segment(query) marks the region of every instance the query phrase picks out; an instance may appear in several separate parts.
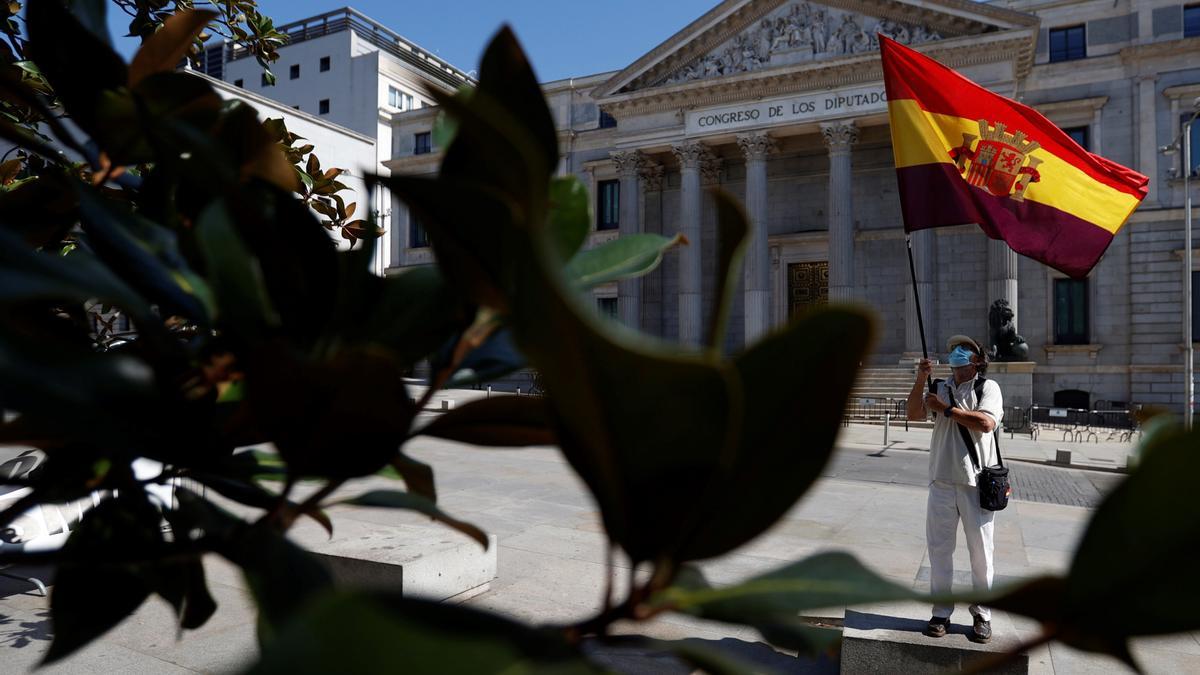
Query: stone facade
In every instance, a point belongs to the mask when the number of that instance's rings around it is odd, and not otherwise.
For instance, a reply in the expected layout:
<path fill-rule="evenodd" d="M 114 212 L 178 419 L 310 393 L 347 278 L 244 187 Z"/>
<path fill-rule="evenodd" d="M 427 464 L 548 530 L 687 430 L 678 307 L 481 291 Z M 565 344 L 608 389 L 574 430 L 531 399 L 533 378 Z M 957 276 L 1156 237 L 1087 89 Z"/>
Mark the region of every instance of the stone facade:
<path fill-rule="evenodd" d="M 872 362 L 896 364 L 921 353 L 900 213 L 876 33 L 888 34 L 917 48 L 992 90 L 1035 107 L 1059 126 L 1084 137 L 1088 150 L 1150 175 L 1150 193 L 1085 283 L 1086 313 L 1070 344 L 1059 344 L 1063 309 L 1054 294 L 1062 275 L 989 240 L 971 224 L 920 232 L 912 238 L 929 350 L 937 357 L 950 333 L 988 337 L 987 309 L 993 300 L 1007 299 L 1035 363 L 1034 401 L 1049 404 L 1063 390 L 1083 390 L 1091 401 L 1150 403 L 1182 409 L 1183 182 L 1180 155 L 1163 155 L 1159 147 L 1173 143 L 1200 90 L 1200 37 L 1184 36 L 1184 4 L 1167 0 L 1012 0 L 998 4 L 953 0 L 727 0 L 623 70 L 544 84 L 560 132 L 563 174 L 575 174 L 590 186 L 620 182 L 620 229 L 595 232 L 593 242 L 633 232 L 686 233 L 692 245 L 669 254 L 660 269 L 636 283 L 599 289 L 596 296 L 618 298 L 620 320 L 663 338 L 694 345 L 708 319 L 715 296 L 715 213 L 704 189 L 716 185 L 744 201 L 755 229 L 725 343 L 731 352 L 786 321 L 812 299 L 864 303 L 880 318 Z M 1051 35 L 1081 25 L 1086 57 L 1065 60 L 1050 51 Z M 436 157 L 416 157 L 397 148 L 388 168 L 400 172 L 435 172 Z M 394 115 L 397 138 L 432 126 L 433 110 Z M 428 260 L 428 252 L 409 248 L 409 264 Z"/>

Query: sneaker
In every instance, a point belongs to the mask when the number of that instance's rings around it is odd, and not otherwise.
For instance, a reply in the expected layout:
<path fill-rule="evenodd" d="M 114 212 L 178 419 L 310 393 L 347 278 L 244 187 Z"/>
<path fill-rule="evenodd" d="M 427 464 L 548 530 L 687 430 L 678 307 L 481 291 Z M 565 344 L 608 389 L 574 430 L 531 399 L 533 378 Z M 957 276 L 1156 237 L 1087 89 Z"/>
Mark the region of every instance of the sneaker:
<path fill-rule="evenodd" d="M 975 641 L 981 643 L 986 643 L 992 638 L 992 631 L 990 621 L 983 619 L 977 615 L 974 618 L 973 632 L 971 637 Z"/>
<path fill-rule="evenodd" d="M 950 622 L 949 618 L 932 617 L 927 626 L 925 634 L 930 637 L 939 638 L 944 637 L 947 633 Z"/>

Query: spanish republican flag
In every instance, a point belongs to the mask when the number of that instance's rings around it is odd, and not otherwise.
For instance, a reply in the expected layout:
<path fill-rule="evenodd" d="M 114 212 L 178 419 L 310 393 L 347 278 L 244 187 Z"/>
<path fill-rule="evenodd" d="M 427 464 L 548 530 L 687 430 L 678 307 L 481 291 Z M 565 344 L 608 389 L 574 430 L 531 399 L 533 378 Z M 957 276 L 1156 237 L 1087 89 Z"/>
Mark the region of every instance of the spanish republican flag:
<path fill-rule="evenodd" d="M 1055 125 L 1031 108 L 988 91 L 937 62 L 886 37 L 879 36 L 901 204 L 906 231 L 976 222 L 990 238 L 1005 240 L 1013 250 L 1077 278 L 1086 277 L 1147 192 L 1148 177 L 1084 150 Z"/>

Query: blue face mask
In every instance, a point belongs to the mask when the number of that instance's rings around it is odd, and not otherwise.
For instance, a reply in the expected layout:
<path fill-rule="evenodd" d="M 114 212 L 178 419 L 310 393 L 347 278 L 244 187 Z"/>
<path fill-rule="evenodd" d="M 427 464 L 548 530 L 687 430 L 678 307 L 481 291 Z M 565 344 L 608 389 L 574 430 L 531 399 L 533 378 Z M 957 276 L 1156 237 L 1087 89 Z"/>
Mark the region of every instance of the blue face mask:
<path fill-rule="evenodd" d="M 949 356 L 949 365 L 952 367 L 960 367 L 972 364 L 973 352 L 965 347 L 958 345 L 954 349 Z"/>

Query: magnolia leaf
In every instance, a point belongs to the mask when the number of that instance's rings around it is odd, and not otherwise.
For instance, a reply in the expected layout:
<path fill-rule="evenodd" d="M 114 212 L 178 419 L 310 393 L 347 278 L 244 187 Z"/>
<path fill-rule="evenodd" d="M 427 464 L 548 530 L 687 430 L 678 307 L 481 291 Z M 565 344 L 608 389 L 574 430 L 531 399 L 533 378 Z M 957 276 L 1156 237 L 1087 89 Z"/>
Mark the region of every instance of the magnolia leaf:
<path fill-rule="evenodd" d="M 207 24 L 218 16 L 214 11 L 182 10 L 166 19 L 158 30 L 144 41 L 130 64 L 128 84 L 132 88 L 147 76 L 153 73 L 173 70 L 188 51 L 197 35 L 202 31 Z"/>
<path fill-rule="evenodd" d="M 636 278 L 652 272 L 661 262 L 663 254 L 674 246 L 688 242 L 681 234 L 671 238 L 655 234 L 634 234 L 620 237 L 595 248 L 579 252 L 566 266 L 563 274 L 576 288 L 585 289 L 622 279 Z"/>

